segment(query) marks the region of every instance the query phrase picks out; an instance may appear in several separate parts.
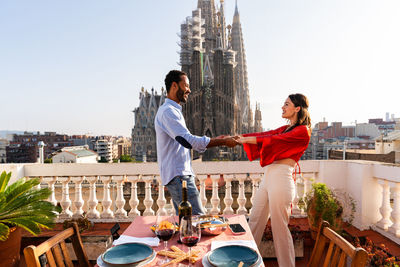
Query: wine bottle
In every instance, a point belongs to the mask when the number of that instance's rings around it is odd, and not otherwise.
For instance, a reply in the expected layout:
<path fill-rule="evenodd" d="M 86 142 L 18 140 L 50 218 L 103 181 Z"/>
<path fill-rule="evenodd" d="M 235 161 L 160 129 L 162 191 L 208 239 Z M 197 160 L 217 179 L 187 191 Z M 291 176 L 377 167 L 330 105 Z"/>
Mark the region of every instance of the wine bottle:
<path fill-rule="evenodd" d="M 192 207 L 189 201 L 188 202 L 187 181 L 182 181 L 182 201 L 179 205 L 178 209 L 179 219 L 179 226 L 182 218 L 185 217 L 189 216 L 189 218 L 192 214 Z"/>

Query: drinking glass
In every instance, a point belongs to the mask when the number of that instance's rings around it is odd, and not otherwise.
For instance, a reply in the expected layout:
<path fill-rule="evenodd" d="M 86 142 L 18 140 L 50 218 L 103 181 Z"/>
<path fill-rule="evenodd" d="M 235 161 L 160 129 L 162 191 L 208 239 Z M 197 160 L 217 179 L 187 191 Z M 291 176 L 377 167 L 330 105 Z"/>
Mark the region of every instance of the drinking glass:
<path fill-rule="evenodd" d="M 189 248 L 189 255 L 191 255 L 191 247 L 196 245 L 200 240 L 201 234 L 201 230 L 200 225 L 195 222 L 193 217 L 193 221 L 191 216 L 186 216 L 181 219 L 180 230 L 180 238 L 181 242 Z M 187 266 L 192 266 L 191 262 L 189 259 L 189 265 Z"/>
<path fill-rule="evenodd" d="M 175 216 L 157 216 L 156 221 L 155 233 L 158 238 L 163 241 L 164 245 L 164 250 L 167 250 L 168 242 L 173 236 L 174 235 L 176 226 L 175 221 Z M 165 263 L 169 262 L 169 260 L 167 256 L 165 256 L 165 258 L 162 262 L 162 264 Z"/>

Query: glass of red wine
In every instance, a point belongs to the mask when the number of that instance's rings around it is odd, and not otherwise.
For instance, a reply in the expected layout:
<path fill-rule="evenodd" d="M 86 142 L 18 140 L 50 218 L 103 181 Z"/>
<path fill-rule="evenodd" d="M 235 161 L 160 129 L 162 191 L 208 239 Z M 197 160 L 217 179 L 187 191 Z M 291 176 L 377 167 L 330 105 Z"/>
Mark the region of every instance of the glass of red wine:
<path fill-rule="evenodd" d="M 189 253 L 191 256 L 191 247 L 195 246 L 200 240 L 201 234 L 201 230 L 200 225 L 195 222 L 195 219 L 190 216 L 186 216 L 181 219 L 180 229 L 180 239 L 183 244 L 189 248 Z M 187 266 L 192 266 L 191 262 L 189 259 L 189 265 Z"/>
<path fill-rule="evenodd" d="M 156 220 L 155 233 L 158 238 L 162 241 L 164 241 L 164 250 L 168 250 L 168 240 L 170 240 L 173 236 L 174 235 L 176 226 L 175 221 L 175 216 L 157 216 Z M 169 260 L 167 256 L 165 256 L 165 258 L 161 263 L 161 264 L 169 262 Z"/>

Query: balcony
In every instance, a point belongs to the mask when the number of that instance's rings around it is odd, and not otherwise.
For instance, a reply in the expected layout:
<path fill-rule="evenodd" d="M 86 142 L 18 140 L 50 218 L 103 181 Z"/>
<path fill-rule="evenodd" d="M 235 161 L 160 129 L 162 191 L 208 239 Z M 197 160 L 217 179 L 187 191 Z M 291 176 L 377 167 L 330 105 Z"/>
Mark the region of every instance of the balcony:
<path fill-rule="evenodd" d="M 41 181 L 41 187 L 49 187 L 53 192 L 49 200 L 55 204 L 59 203 L 62 209 L 57 222 L 62 222 L 67 219 L 79 217 L 85 212 L 87 217 L 94 222 L 110 223 L 119 222 L 128 222 L 137 216 L 143 216 L 173 212 L 171 204 L 168 200 L 168 193 L 160 183 L 159 171 L 157 163 L 123 163 L 119 164 L 2 164 L 0 170 L 12 171 L 14 180 L 23 177 L 39 177 Z M 293 218 L 305 218 L 306 216 L 297 204 L 300 198 L 310 190 L 313 181 L 326 183 L 330 188 L 339 189 L 348 193 L 355 199 L 357 205 L 353 225 L 360 230 L 372 229 L 400 245 L 400 165 L 363 161 L 328 161 L 301 161 L 300 165 L 302 172 L 301 176 L 297 175 L 296 186 L 296 196 L 293 206 Z M 210 214 L 248 214 L 251 210 L 252 197 L 257 190 L 264 171 L 257 162 L 225 162 L 194 162 L 193 167 L 198 179 L 202 203 Z"/>

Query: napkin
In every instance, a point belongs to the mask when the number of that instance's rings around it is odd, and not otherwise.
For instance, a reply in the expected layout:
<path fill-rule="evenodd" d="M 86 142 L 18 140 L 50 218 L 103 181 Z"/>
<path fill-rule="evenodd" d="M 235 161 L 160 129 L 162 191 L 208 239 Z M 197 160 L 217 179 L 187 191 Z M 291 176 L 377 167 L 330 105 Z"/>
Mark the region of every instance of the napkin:
<path fill-rule="evenodd" d="M 150 246 L 158 246 L 160 241 L 159 238 L 155 237 L 141 237 L 143 238 L 129 236 L 125 235 L 121 235 L 117 240 L 114 240 L 113 245 L 118 245 L 122 244 L 135 242 L 142 243 L 146 244 Z"/>
<path fill-rule="evenodd" d="M 217 249 L 217 248 L 230 245 L 239 245 L 249 247 L 257 251 L 258 249 L 256 244 L 254 240 L 231 240 L 229 241 L 212 241 L 211 246 L 211 250 Z"/>

